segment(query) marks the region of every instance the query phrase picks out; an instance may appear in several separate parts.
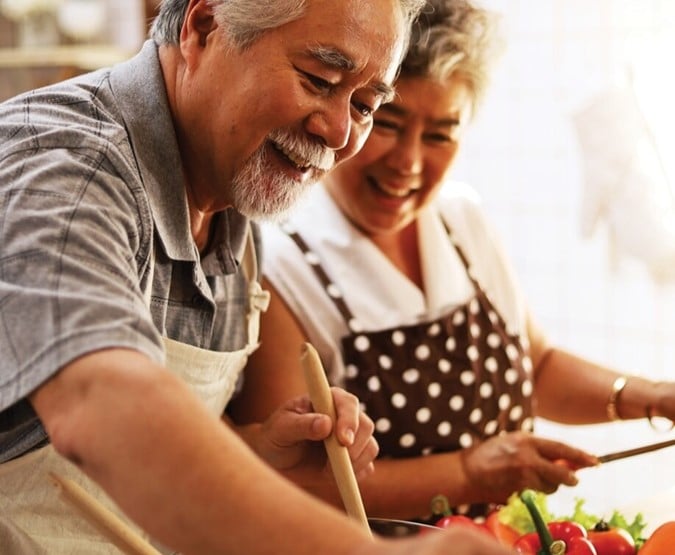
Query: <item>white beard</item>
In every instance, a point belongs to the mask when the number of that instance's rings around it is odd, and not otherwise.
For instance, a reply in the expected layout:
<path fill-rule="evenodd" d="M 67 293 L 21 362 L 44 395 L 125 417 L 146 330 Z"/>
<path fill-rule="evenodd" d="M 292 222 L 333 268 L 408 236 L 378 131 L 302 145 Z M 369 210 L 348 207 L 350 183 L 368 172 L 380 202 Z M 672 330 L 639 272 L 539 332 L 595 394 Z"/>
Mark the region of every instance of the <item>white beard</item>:
<path fill-rule="evenodd" d="M 234 205 L 239 212 L 252 219 L 280 221 L 297 202 L 320 178 L 334 163 L 336 154 L 331 150 L 285 131 L 275 131 L 270 136 L 270 140 L 278 145 L 283 145 L 286 150 L 293 153 L 295 159 L 306 161 L 306 166 L 312 167 L 312 178 L 305 180 L 301 183 L 270 167 L 264 144 L 249 158 L 240 172 L 234 177 L 232 186 Z"/>

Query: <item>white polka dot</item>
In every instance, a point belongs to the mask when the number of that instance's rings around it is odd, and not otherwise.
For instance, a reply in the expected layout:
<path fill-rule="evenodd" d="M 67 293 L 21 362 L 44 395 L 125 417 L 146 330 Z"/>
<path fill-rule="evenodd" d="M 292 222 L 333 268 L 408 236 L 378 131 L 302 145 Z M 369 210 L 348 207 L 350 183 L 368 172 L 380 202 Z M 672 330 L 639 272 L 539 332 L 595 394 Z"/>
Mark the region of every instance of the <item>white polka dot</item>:
<path fill-rule="evenodd" d="M 419 370 L 415 369 L 414 367 L 403 372 L 402 377 L 403 381 L 409 384 L 415 383 L 419 380 L 420 374 Z"/>
<path fill-rule="evenodd" d="M 510 395 L 509 395 L 505 393 L 500 396 L 498 401 L 498 405 L 501 410 L 505 410 L 509 408 L 511 404 L 511 400 Z"/>
<path fill-rule="evenodd" d="M 383 369 L 388 370 L 392 368 L 393 362 L 392 364 L 392 360 L 389 356 L 383 355 L 379 355 L 378 360 L 379 366 Z"/>
<path fill-rule="evenodd" d="M 474 372 L 471 370 L 464 370 L 460 375 L 460 380 L 463 385 L 468 386 L 474 383 L 476 378 Z"/>
<path fill-rule="evenodd" d="M 428 395 L 432 398 L 438 398 L 441 393 L 442 389 L 440 384 L 436 382 L 433 382 L 428 385 L 427 389 Z"/>
<path fill-rule="evenodd" d="M 516 347 L 512 344 L 510 344 L 506 346 L 506 353 L 509 360 L 513 361 L 517 359 L 518 357 L 518 351 Z"/>
<path fill-rule="evenodd" d="M 437 427 L 437 431 L 438 435 L 445 437 L 449 436 L 451 432 L 452 428 L 452 427 L 451 423 L 447 421 L 442 421 Z"/>
<path fill-rule="evenodd" d="M 456 411 L 460 411 L 464 406 L 464 398 L 459 395 L 455 395 L 450 398 L 449 402 L 449 406 L 451 410 Z"/>
<path fill-rule="evenodd" d="M 492 348 L 498 348 L 501 343 L 501 339 L 500 337 L 497 333 L 493 332 L 488 335 L 487 340 L 488 346 Z"/>
<path fill-rule="evenodd" d="M 465 322 L 466 318 L 464 312 L 460 310 L 458 310 L 453 314 L 452 321 L 453 325 L 457 326 L 461 325 Z"/>
<path fill-rule="evenodd" d="M 521 429 L 525 431 L 533 431 L 534 427 L 534 421 L 532 417 L 525 418 L 521 426 Z"/>
<path fill-rule="evenodd" d="M 419 345 L 415 350 L 415 357 L 419 360 L 425 360 L 429 358 L 430 354 L 430 348 L 426 345 Z"/>
<path fill-rule="evenodd" d="M 486 423 L 484 430 L 484 433 L 489 436 L 491 436 L 495 434 L 498 428 L 498 422 L 495 420 L 491 420 Z"/>
<path fill-rule="evenodd" d="M 329 295 L 333 298 L 341 298 L 342 296 L 341 292 L 336 285 L 332 283 L 328 285 L 326 289 Z"/>
<path fill-rule="evenodd" d="M 392 335 L 391 340 L 394 345 L 400 346 L 404 344 L 405 342 L 405 335 L 402 331 L 398 330 L 392 333 Z"/>
<path fill-rule="evenodd" d="M 498 363 L 495 357 L 489 356 L 485 361 L 484 365 L 486 370 L 492 373 L 493 373 L 497 372 L 498 368 Z"/>
<path fill-rule="evenodd" d="M 447 351 L 451 352 L 455 350 L 456 348 L 456 341 L 454 337 L 449 337 L 446 341 L 445 343 L 445 347 Z"/>
<path fill-rule="evenodd" d="M 492 310 L 490 310 L 488 314 L 489 320 L 490 320 L 492 324 L 497 324 L 499 320 L 499 318 L 496 312 Z"/>
<path fill-rule="evenodd" d="M 466 448 L 470 447 L 473 443 L 473 439 L 472 437 L 469 433 L 465 433 L 460 436 L 459 441 L 460 445 L 465 448 Z"/>
<path fill-rule="evenodd" d="M 348 326 L 350 330 L 354 333 L 360 333 L 364 330 L 362 326 L 356 319 L 353 318 L 349 320 Z"/>
<path fill-rule="evenodd" d="M 431 416 L 431 411 L 430 409 L 426 407 L 421 407 L 423 408 L 418 409 L 416 413 L 416 418 L 418 422 L 422 423 L 426 423 L 430 420 Z"/>
<path fill-rule="evenodd" d="M 348 364 L 345 370 L 347 378 L 352 379 L 356 378 L 359 374 L 358 368 L 354 365 L 352 364 Z"/>
<path fill-rule="evenodd" d="M 533 385 L 531 380 L 527 379 L 523 381 L 523 383 L 521 387 L 521 392 L 524 397 L 529 397 L 532 395 L 533 391 Z"/>
<path fill-rule="evenodd" d="M 423 456 L 427 456 L 433 453 L 433 448 L 429 447 L 426 447 L 421 450 L 422 457 Z"/>
<path fill-rule="evenodd" d="M 358 335 L 354 341 L 354 345 L 357 351 L 363 352 L 367 351 L 370 347 L 370 342 L 367 337 L 363 335 Z"/>
<path fill-rule="evenodd" d="M 471 412 L 469 416 L 469 420 L 472 424 L 476 424 L 481 421 L 483 414 L 481 409 L 480 408 L 476 408 L 471 411 Z"/>
<path fill-rule="evenodd" d="M 470 326 L 470 333 L 473 338 L 479 338 L 481 334 L 481 330 L 480 326 L 476 323 L 472 323 Z"/>
<path fill-rule="evenodd" d="M 368 379 L 367 384 L 367 386 L 370 391 L 375 392 L 380 390 L 381 386 L 380 379 L 376 376 L 372 376 Z"/>
<path fill-rule="evenodd" d="M 366 413 L 367 413 L 367 407 L 365 403 L 363 402 L 359 402 L 359 407 L 361 412 Z"/>
<path fill-rule="evenodd" d="M 475 362 L 479 357 L 479 352 L 478 348 L 474 345 L 470 345 L 467 349 L 466 353 L 468 358 L 473 362 Z"/>
<path fill-rule="evenodd" d="M 518 379 L 518 373 L 515 369 L 511 368 L 508 368 L 504 374 L 505 382 L 511 385 L 512 385 L 516 383 Z"/>
<path fill-rule="evenodd" d="M 376 421 L 375 426 L 376 430 L 380 433 L 384 433 L 388 432 L 391 428 L 391 422 L 386 418 L 381 418 Z"/>
<path fill-rule="evenodd" d="M 523 367 L 526 372 L 531 373 L 533 368 L 532 362 L 530 357 L 526 355 L 527 356 L 524 356 L 522 361 Z"/>
<path fill-rule="evenodd" d="M 487 382 L 483 382 L 480 386 L 479 391 L 481 398 L 486 399 L 490 398 L 492 396 L 493 392 L 493 387 L 491 383 Z"/>
<path fill-rule="evenodd" d="M 514 405 L 511 409 L 509 413 L 509 419 L 514 422 L 519 421 L 523 414 L 523 410 L 522 406 L 518 405 Z"/>
<path fill-rule="evenodd" d="M 451 370 L 451 362 L 446 359 L 441 358 L 438 362 L 438 369 L 443 373 L 449 373 Z"/>
<path fill-rule="evenodd" d="M 318 257 L 315 253 L 310 251 L 310 252 L 305 253 L 305 258 L 307 262 L 311 265 L 316 265 L 320 264 L 320 261 Z"/>
<path fill-rule="evenodd" d="M 392 395 L 391 400 L 392 405 L 396 408 L 400 409 L 406 406 L 407 402 L 406 396 L 401 393 L 396 393 Z"/>
<path fill-rule="evenodd" d="M 427 332 L 428 336 L 432 337 L 436 336 L 440 333 L 441 329 L 441 327 L 439 323 L 434 323 L 428 328 Z"/>
<path fill-rule="evenodd" d="M 480 305 L 477 299 L 475 298 L 474 298 L 470 301 L 469 306 L 469 312 L 474 315 L 478 314 L 480 310 Z"/>
<path fill-rule="evenodd" d="M 407 433 L 407 434 L 402 435 L 399 440 L 399 443 L 401 447 L 407 448 L 411 447 L 415 444 L 416 440 L 415 436 L 411 433 Z"/>

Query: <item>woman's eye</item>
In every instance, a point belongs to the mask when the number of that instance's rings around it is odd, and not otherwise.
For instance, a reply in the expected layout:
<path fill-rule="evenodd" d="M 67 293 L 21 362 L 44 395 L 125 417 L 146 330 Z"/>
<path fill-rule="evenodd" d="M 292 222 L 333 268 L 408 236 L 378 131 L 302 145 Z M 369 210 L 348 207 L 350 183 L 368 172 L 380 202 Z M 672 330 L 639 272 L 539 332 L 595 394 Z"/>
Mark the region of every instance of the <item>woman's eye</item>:
<path fill-rule="evenodd" d="M 439 144 L 444 144 L 453 143 L 454 141 L 452 136 L 440 133 L 435 133 L 431 134 L 424 135 L 427 142 Z"/>
<path fill-rule="evenodd" d="M 392 121 L 379 119 L 374 121 L 373 126 L 384 130 L 388 130 L 395 131 L 399 130 L 399 125 Z"/>

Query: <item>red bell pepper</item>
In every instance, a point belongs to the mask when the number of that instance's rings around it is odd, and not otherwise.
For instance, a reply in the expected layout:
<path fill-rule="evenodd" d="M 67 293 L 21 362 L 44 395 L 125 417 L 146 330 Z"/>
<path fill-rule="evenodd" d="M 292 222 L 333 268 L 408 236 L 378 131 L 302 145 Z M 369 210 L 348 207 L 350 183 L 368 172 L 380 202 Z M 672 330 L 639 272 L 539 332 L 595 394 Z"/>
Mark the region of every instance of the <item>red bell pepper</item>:
<path fill-rule="evenodd" d="M 514 547 L 517 552 L 529 555 L 597 555 L 597 551 L 588 539 L 586 529 L 577 523 L 569 521 L 552 522 L 547 525 L 544 521 L 534 501 L 534 492 L 525 489 L 519 496 L 530 513 L 534 524 L 537 531 L 523 536 L 515 543 Z"/>

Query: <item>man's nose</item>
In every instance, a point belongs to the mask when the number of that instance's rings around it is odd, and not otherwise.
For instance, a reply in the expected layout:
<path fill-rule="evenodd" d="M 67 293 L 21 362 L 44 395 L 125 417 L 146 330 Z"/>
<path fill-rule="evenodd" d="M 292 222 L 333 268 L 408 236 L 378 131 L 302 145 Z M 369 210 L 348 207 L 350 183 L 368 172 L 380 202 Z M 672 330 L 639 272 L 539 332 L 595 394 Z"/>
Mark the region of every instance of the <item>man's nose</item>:
<path fill-rule="evenodd" d="M 320 138 L 323 144 L 327 147 L 333 150 L 341 150 L 348 144 L 351 132 L 351 126 L 352 124 L 349 104 L 335 102 L 321 110 L 313 112 L 308 118 L 306 122 L 306 129 L 308 133 Z"/>

